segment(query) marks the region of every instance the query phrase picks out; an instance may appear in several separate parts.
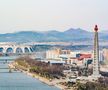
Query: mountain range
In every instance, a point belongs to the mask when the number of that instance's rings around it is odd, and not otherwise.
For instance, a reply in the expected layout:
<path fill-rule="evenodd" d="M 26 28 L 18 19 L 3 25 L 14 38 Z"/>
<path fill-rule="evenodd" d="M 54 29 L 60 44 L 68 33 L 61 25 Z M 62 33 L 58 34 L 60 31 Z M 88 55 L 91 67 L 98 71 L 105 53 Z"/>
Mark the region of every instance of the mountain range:
<path fill-rule="evenodd" d="M 74 29 L 75 28 L 71 28 L 63 32 L 58 31 L 54 30 L 41 32 L 36 31 L 38 32 L 32 31 L 23 31 L 12 33 L 0 34 L 0 42 L 48 42 L 52 41 L 54 42 L 61 41 L 66 42 L 81 41 L 89 41 L 93 39 L 94 32 L 93 34 L 93 32 L 89 32 L 80 28 Z M 99 35 L 100 40 L 104 41 L 108 40 L 108 32 L 106 31 L 102 32 L 100 32 Z"/>

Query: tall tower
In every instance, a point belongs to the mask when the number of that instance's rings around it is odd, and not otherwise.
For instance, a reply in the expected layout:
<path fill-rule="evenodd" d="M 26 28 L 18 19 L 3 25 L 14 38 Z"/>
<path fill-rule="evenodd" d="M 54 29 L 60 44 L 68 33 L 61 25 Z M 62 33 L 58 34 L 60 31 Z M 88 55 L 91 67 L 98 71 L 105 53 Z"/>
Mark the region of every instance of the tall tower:
<path fill-rule="evenodd" d="M 98 34 L 98 27 L 99 26 L 95 25 L 94 32 L 94 52 L 93 65 L 93 76 L 96 77 L 100 77 L 99 70 L 100 72 L 99 67 L 99 47 Z"/>

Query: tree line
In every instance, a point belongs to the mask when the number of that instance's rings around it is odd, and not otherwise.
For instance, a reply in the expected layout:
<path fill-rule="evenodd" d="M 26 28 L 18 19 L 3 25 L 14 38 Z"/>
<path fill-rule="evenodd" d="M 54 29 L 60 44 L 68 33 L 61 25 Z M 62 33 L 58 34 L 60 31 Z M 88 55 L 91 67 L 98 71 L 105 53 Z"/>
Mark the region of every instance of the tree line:
<path fill-rule="evenodd" d="M 48 63 L 43 62 L 35 60 L 36 59 L 32 59 L 28 57 L 21 57 L 17 59 L 16 58 L 15 62 L 19 63 L 17 64 L 25 68 L 25 70 L 28 70 L 29 68 L 29 72 L 35 73 L 41 76 L 48 78 L 61 78 L 59 77 L 64 76 L 63 73 L 63 71 L 64 67 L 60 65 L 51 65 Z"/>

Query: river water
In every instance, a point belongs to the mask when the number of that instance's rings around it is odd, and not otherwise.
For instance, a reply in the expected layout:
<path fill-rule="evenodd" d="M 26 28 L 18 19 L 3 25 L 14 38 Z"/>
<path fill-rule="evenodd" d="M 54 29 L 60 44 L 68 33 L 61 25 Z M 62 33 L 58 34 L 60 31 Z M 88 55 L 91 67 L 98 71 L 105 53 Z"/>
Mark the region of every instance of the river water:
<path fill-rule="evenodd" d="M 18 71 L 14 71 L 11 73 L 9 73 L 8 65 L 5 63 L 1 63 L 0 61 L 0 90 L 61 90 L 53 86 L 48 86 L 48 85 L 43 83 L 37 79 L 31 77 L 26 75 L 27 74 L 22 73 Z"/>

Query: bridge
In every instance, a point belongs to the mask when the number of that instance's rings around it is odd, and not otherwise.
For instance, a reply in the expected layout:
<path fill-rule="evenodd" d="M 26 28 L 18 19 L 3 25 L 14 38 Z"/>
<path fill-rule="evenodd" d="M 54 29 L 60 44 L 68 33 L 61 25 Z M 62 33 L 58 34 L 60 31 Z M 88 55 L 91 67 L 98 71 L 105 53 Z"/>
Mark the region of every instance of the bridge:
<path fill-rule="evenodd" d="M 0 43 L 0 54 L 7 53 L 17 53 L 21 54 L 26 53 L 32 53 L 33 51 L 32 47 L 30 45 L 26 45 L 13 43 Z"/>

